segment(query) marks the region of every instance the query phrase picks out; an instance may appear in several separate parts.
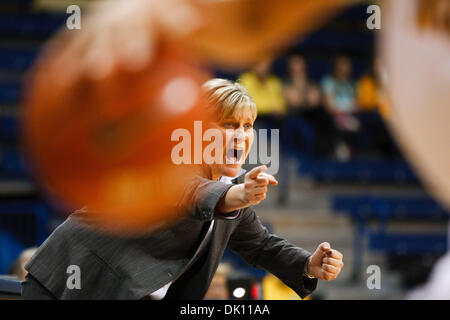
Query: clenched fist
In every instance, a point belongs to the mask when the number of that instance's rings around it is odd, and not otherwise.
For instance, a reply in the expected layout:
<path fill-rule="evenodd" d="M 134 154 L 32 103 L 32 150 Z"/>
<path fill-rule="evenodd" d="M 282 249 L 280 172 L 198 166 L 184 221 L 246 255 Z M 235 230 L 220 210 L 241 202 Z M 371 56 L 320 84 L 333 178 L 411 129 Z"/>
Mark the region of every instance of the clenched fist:
<path fill-rule="evenodd" d="M 307 275 L 317 278 L 317 279 L 329 281 L 334 280 L 339 274 L 343 266 L 343 255 L 338 251 L 334 249 L 331 249 L 330 245 L 327 241 L 318 246 L 316 250 L 313 254 L 308 260 L 306 269 Z"/>
<path fill-rule="evenodd" d="M 256 205 L 266 198 L 266 194 L 268 190 L 268 185 L 277 185 L 278 181 L 271 175 L 266 173 L 267 167 L 264 165 L 254 168 L 245 175 L 244 190 L 244 196 L 249 204 Z"/>

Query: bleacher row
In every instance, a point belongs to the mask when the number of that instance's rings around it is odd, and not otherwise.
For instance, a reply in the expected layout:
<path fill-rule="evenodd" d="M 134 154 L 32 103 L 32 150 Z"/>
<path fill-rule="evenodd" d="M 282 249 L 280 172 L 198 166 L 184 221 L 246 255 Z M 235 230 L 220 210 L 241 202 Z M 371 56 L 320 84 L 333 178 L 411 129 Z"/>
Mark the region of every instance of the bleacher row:
<path fill-rule="evenodd" d="M 27 182 L 31 180 L 22 154 L 19 148 L 19 134 L 18 110 L 21 94 L 21 80 L 32 64 L 42 43 L 64 23 L 66 15 L 51 13 L 35 13 L 27 9 L 32 0 L 3 0 L 0 6 L 0 186 L 0 274 L 6 274 L 14 261 L 24 249 L 41 244 L 49 234 L 49 222 L 53 215 L 49 205 L 39 197 L 36 192 L 24 191 L 17 187 L 18 182 Z"/>
<path fill-rule="evenodd" d="M 361 243 L 361 237 L 369 234 L 370 249 L 408 253 L 435 248 L 440 252 L 445 249 L 442 237 L 422 239 L 422 235 L 407 235 L 403 236 L 376 231 L 367 233 L 367 222 L 369 218 L 385 221 L 395 217 L 405 219 L 416 218 L 431 219 L 434 213 L 438 214 L 440 219 L 446 220 L 443 210 L 428 202 L 415 198 L 375 197 L 361 196 L 346 197 L 337 196 L 333 202 L 335 211 L 347 213 L 357 224 L 355 235 L 355 243 Z M 21 90 L 21 82 L 10 78 L 12 74 L 22 76 L 32 64 L 42 43 L 64 23 L 66 18 L 65 13 L 40 13 L 26 12 L 22 14 L 15 11 L 0 12 L 0 108 L 14 109 L 19 105 Z M 347 10 L 322 30 L 310 35 L 296 45 L 298 50 L 308 53 L 309 72 L 314 79 L 319 79 L 329 70 L 330 64 L 323 52 L 349 52 L 354 54 L 356 74 L 360 75 L 366 64 L 373 47 L 373 34 L 369 32 L 358 32 L 359 28 L 354 28 L 351 23 L 360 23 L 366 19 L 365 5 Z M 48 222 L 51 217 L 51 211 L 43 200 L 20 201 L 10 195 L 6 198 L 0 196 L 0 274 L 4 274 L 13 261 L 24 248 L 34 245 L 39 245 L 48 234 Z M 326 183 L 344 182 L 349 183 L 416 184 L 417 179 L 410 167 L 403 161 L 366 161 L 337 162 L 324 159 L 318 159 L 302 154 L 300 160 L 301 164 L 299 174 Z M 13 114 L 0 112 L 0 182 L 7 183 L 11 180 L 30 180 L 27 170 L 17 144 L 18 128 L 17 117 Z M 33 0 L 5 0 L 10 4 L 25 4 Z M 363 249 L 355 247 L 356 252 Z M 425 245 L 432 242 L 431 246 Z"/>
<path fill-rule="evenodd" d="M 22 36 L 26 38 L 39 37 L 45 37 L 50 35 L 65 22 L 67 16 L 57 13 L 28 13 L 24 14 L 0 14 L 0 34 L 8 36 Z"/>
<path fill-rule="evenodd" d="M 355 230 L 353 248 L 353 274 L 356 279 L 362 267 L 362 256 L 367 242 L 368 249 L 389 254 L 406 256 L 423 255 L 432 255 L 439 256 L 446 252 L 448 245 L 448 237 L 447 232 L 395 232 L 389 231 L 388 225 L 395 221 L 408 221 L 431 222 L 442 224 L 448 224 L 449 213 L 429 196 L 402 196 L 363 194 L 357 196 L 335 195 L 332 200 L 332 208 L 338 214 L 345 214 L 354 222 Z M 371 222 L 375 222 L 375 228 Z"/>
<path fill-rule="evenodd" d="M 378 184 L 414 184 L 418 183 L 417 178 L 410 166 L 403 161 L 399 160 L 391 160 L 387 161 L 377 160 L 353 160 L 345 161 L 317 159 L 309 157 L 302 157 L 300 165 L 300 174 L 312 178 L 317 181 L 324 182 L 352 182 Z"/>

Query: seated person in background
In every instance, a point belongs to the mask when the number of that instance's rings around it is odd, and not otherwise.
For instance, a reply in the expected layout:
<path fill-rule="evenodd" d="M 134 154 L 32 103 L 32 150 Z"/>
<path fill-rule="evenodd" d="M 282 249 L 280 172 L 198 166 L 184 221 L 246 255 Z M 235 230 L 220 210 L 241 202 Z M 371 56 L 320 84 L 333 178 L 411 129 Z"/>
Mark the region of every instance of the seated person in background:
<path fill-rule="evenodd" d="M 353 84 L 351 80 L 352 65 L 350 59 L 346 56 L 338 56 L 335 60 L 333 68 L 333 74 L 324 77 L 321 82 L 321 86 L 324 96 L 324 104 L 328 112 L 330 113 L 344 143 L 340 144 L 338 151 L 338 158 L 342 160 L 347 160 L 351 153 L 356 152 L 358 140 L 356 133 L 358 133 L 360 126 L 358 119 L 353 115 L 357 111 L 356 96 L 356 92 Z"/>
<path fill-rule="evenodd" d="M 205 299 L 212 300 L 225 300 L 230 298 L 229 290 L 228 285 L 228 276 L 231 270 L 231 264 L 221 262 L 219 266 L 215 273 L 208 290 L 205 296 Z"/>
<path fill-rule="evenodd" d="M 380 58 L 375 58 L 372 64 L 369 69 L 360 79 L 357 86 L 357 102 L 359 107 L 361 111 L 374 111 L 378 109 L 379 113 L 383 116 L 384 120 L 388 118 L 388 109 L 387 100 L 381 84 L 384 77 L 383 69 L 382 68 Z"/>
<path fill-rule="evenodd" d="M 312 131 L 314 146 L 311 148 L 316 155 L 324 156 L 335 155 L 339 158 L 345 158 L 349 156 L 348 151 L 345 147 L 345 144 L 340 143 L 339 133 L 332 118 L 323 105 L 323 97 L 319 87 L 308 79 L 306 61 L 302 56 L 295 54 L 288 57 L 288 77 L 284 83 L 284 93 L 288 108 L 289 118 L 298 127 L 304 131 L 309 129 L 304 126 L 310 127 Z"/>
<path fill-rule="evenodd" d="M 300 109 L 300 115 L 313 129 L 315 133 L 315 143 L 314 150 L 316 154 L 326 156 L 334 156 L 341 160 L 346 160 L 350 157 L 350 152 L 347 146 L 344 142 L 345 138 L 337 128 L 332 118 L 323 105 L 323 96 L 318 85 L 314 84 L 311 84 L 308 91 L 304 108 Z"/>
<path fill-rule="evenodd" d="M 253 98 L 257 108 L 258 114 L 258 118 L 255 122 L 255 129 L 280 129 L 284 127 L 286 108 L 286 103 L 283 94 L 283 90 L 282 81 L 275 75 L 271 73 L 271 60 L 265 60 L 254 66 L 252 70 L 244 73 L 239 78 L 240 84 L 244 86 Z M 288 186 L 287 182 L 288 170 L 286 166 L 282 166 L 280 172 L 280 186 L 278 194 L 278 202 L 281 206 L 287 202 L 286 197 Z M 285 130 L 280 130 L 280 153 L 282 157 L 285 150 L 284 140 L 286 142 L 285 135 L 290 133 Z"/>
<path fill-rule="evenodd" d="M 256 124 L 259 128 L 274 129 L 279 129 L 281 126 L 281 122 L 286 110 L 286 103 L 284 99 L 282 83 L 279 78 L 271 73 L 271 60 L 265 60 L 256 65 L 252 70 L 244 73 L 239 78 L 239 83 L 245 87 L 253 98 L 257 107 L 258 115 L 258 119 Z"/>
<path fill-rule="evenodd" d="M 287 65 L 288 67 L 288 76 L 285 80 L 283 84 L 283 91 L 285 99 L 287 104 L 287 108 L 289 113 L 294 113 L 303 107 L 305 104 L 310 85 L 307 73 L 307 67 L 306 62 L 303 56 L 295 54 L 288 57 Z"/>
<path fill-rule="evenodd" d="M 378 97 L 378 90 L 379 92 L 378 82 L 376 78 L 376 75 L 373 64 L 366 73 L 362 76 L 358 82 L 357 89 L 357 99 L 359 108 L 363 111 L 372 111 L 377 109 L 379 104 Z"/>
<path fill-rule="evenodd" d="M 24 280 L 27 273 L 27 272 L 24 267 L 37 250 L 37 247 L 33 247 L 31 248 L 25 249 L 19 256 L 11 267 L 9 271 L 9 274 L 17 277 L 20 282 Z"/>
<path fill-rule="evenodd" d="M 351 81 L 352 64 L 349 58 L 345 56 L 340 56 L 335 59 L 334 65 L 333 74 L 325 77 L 321 82 L 321 87 L 324 94 L 324 100 L 325 106 L 332 116 L 338 127 L 342 130 L 356 132 L 359 127 L 358 121 L 351 114 L 356 111 L 356 94 L 354 86 Z"/>

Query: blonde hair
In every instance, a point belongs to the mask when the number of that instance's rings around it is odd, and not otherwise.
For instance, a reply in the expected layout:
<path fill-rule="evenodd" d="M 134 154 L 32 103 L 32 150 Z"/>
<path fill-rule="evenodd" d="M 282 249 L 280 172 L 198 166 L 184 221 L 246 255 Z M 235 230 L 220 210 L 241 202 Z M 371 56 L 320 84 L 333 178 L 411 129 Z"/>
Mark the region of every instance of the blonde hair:
<path fill-rule="evenodd" d="M 252 115 L 252 120 L 255 120 L 257 115 L 257 108 L 253 99 L 245 88 L 241 84 L 224 79 L 216 78 L 206 81 L 202 86 L 208 102 L 210 109 L 211 107 L 217 122 L 229 117 L 238 117 L 244 110 L 249 109 Z"/>

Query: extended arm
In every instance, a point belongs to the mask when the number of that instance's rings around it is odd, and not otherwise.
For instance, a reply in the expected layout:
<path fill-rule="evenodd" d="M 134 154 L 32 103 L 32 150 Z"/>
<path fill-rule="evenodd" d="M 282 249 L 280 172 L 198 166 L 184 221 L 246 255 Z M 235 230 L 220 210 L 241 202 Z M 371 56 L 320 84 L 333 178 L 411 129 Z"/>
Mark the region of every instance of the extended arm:
<path fill-rule="evenodd" d="M 242 219 L 230 238 L 228 246 L 230 249 L 240 255 L 246 262 L 255 267 L 264 269 L 278 277 L 283 282 L 294 290 L 297 294 L 303 298 L 311 294 L 317 285 L 317 279 L 310 279 L 302 274 L 306 263 L 311 253 L 301 248 L 294 246 L 284 239 L 270 233 L 262 224 L 252 208 L 247 208 L 243 214 Z"/>

